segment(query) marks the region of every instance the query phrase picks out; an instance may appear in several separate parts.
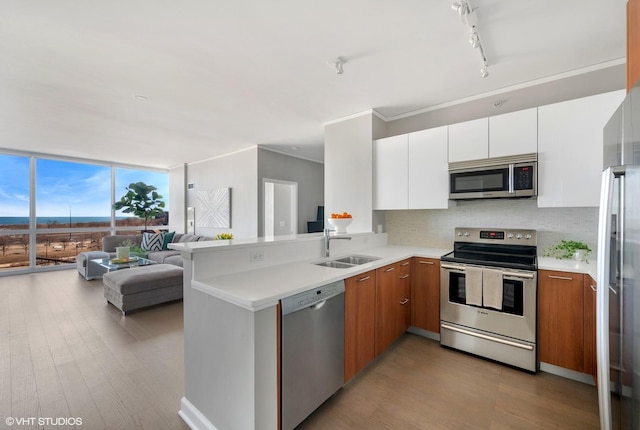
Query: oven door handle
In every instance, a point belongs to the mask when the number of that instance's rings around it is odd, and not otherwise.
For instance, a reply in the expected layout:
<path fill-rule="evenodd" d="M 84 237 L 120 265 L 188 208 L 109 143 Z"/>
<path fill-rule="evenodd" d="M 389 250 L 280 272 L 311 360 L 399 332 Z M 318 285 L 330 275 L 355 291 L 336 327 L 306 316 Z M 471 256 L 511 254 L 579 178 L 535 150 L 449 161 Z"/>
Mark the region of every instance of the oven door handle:
<path fill-rule="evenodd" d="M 508 278 L 525 279 L 530 279 L 528 280 L 534 279 L 534 275 L 533 273 L 529 273 L 509 272 L 503 271 L 502 273 L 504 278 Z"/>
<path fill-rule="evenodd" d="M 464 267 L 449 265 L 445 263 L 441 263 L 441 268 L 453 271 L 456 271 L 464 273 L 465 272 L 465 268 Z"/>

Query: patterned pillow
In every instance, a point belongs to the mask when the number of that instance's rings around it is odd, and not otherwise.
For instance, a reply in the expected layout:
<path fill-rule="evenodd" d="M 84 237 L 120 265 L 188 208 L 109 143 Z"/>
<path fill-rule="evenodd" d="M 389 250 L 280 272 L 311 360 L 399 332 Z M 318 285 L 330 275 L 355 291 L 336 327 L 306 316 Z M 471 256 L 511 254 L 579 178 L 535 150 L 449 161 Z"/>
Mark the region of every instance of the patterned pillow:
<path fill-rule="evenodd" d="M 146 251 L 161 251 L 163 247 L 164 237 L 163 233 L 143 233 L 142 241 L 141 244 L 141 248 Z"/>
<path fill-rule="evenodd" d="M 175 236 L 175 232 L 164 232 L 163 241 L 163 250 L 168 250 L 168 244 L 173 242 L 174 236 Z"/>

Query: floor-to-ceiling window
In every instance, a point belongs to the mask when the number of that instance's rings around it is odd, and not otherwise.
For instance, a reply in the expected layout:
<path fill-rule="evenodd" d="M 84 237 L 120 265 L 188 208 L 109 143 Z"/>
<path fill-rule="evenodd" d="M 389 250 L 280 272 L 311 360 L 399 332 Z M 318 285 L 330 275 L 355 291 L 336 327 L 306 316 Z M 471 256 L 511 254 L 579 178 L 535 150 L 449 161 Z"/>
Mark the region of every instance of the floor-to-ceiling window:
<path fill-rule="evenodd" d="M 127 166 L 117 166 L 79 160 L 70 160 L 47 156 L 0 154 L 0 212 L 0 274 L 38 270 L 75 264 L 75 256 L 83 251 L 100 250 L 103 236 L 116 233 L 138 234 L 145 222 L 121 211 L 115 212 L 112 208 L 113 202 L 121 197 L 131 182 L 141 182 L 155 186 L 168 208 L 168 172 Z M 165 229 L 168 223 L 168 212 L 148 222 L 148 229 Z"/>

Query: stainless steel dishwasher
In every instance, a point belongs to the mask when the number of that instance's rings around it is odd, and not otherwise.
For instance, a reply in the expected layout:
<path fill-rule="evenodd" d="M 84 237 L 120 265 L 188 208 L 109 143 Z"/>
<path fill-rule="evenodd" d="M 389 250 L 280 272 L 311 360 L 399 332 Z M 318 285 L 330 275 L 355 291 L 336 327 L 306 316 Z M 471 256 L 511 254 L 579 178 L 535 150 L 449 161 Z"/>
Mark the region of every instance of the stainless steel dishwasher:
<path fill-rule="evenodd" d="M 326 400 L 343 386 L 344 378 L 344 296 L 345 286 L 344 281 L 338 281 L 281 300 L 282 321 L 281 332 L 281 419 L 283 430 L 291 430 L 299 424 Z"/>

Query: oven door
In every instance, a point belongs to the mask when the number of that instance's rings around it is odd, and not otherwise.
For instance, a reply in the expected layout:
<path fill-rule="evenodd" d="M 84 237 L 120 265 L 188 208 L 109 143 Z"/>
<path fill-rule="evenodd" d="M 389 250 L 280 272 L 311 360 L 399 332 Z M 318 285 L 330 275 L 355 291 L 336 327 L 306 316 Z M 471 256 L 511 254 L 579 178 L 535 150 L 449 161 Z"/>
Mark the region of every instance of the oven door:
<path fill-rule="evenodd" d="M 478 168 L 450 171 L 450 199 L 469 199 L 482 198 L 515 197 L 511 180 L 511 170 L 513 165 L 505 165 L 482 168 Z"/>
<path fill-rule="evenodd" d="M 489 332 L 501 334 L 508 337 L 536 343 L 536 313 L 537 275 L 535 271 L 491 268 L 457 263 L 441 262 L 441 320 Z M 482 276 L 477 275 L 479 269 Z"/>

